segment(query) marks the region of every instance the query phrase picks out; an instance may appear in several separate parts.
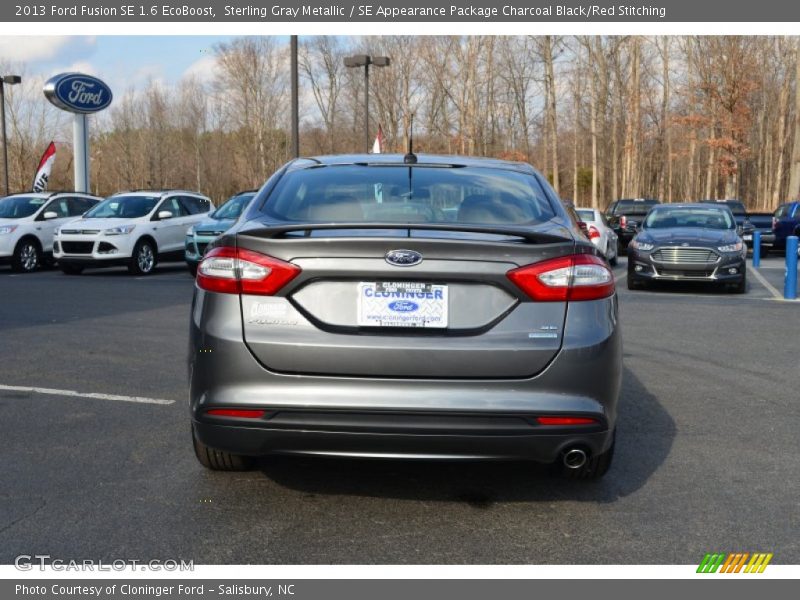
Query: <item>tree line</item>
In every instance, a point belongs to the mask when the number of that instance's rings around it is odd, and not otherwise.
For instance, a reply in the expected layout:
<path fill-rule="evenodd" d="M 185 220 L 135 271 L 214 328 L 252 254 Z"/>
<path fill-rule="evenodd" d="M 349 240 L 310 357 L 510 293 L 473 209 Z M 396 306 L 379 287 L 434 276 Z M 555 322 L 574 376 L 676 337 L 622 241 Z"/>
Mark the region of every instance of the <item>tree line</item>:
<path fill-rule="evenodd" d="M 371 139 L 381 124 L 386 151 L 405 152 L 413 120 L 414 151 L 489 156 L 530 162 L 546 175 L 561 196 L 582 205 L 601 207 L 620 197 L 654 197 L 666 202 L 739 197 L 753 210 L 768 210 L 800 194 L 800 96 L 797 92 L 799 38 L 766 36 L 382 36 L 348 37 L 301 37 L 299 60 L 301 107 L 300 144 L 302 155 L 364 151 L 364 72 L 344 67 L 344 57 L 354 54 L 389 55 L 391 67 L 370 69 Z M 238 190 L 258 188 L 275 169 L 291 158 L 289 46 L 280 37 L 243 37 L 214 46 L 214 75 L 205 81 L 191 76 L 166 85 L 154 81 L 139 89 L 117 90 L 112 107 L 91 119 L 92 191 L 104 196 L 122 189 L 187 188 L 203 191 L 218 202 Z M 49 140 L 71 141 L 69 116 L 48 106 L 38 79 L 25 76 L 22 85 L 6 88 L 11 189 L 28 190 L 36 163 Z M 70 144 L 61 142 L 50 188 L 67 189 L 72 184 Z M 4 71 L 27 70 L 25 65 L 0 64 Z"/>

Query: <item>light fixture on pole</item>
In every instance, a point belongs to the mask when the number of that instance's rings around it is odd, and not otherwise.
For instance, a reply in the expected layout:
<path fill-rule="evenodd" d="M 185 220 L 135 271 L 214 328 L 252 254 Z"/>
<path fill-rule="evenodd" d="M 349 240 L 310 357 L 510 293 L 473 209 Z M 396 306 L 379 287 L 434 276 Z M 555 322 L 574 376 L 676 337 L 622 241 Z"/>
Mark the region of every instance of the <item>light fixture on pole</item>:
<path fill-rule="evenodd" d="M 0 76 L 0 121 L 2 121 L 3 165 L 4 163 L 4 183 L 5 195 L 9 195 L 9 185 L 7 139 L 5 111 L 5 85 L 13 85 L 21 83 L 21 76 L 17 75 Z"/>
<path fill-rule="evenodd" d="M 369 152 L 370 148 L 369 104 L 369 66 L 384 67 L 390 66 L 390 58 L 385 56 L 356 55 L 344 58 L 344 65 L 349 68 L 353 68 L 364 67 L 365 78 L 364 83 L 365 107 L 365 144 L 366 152 Z"/>

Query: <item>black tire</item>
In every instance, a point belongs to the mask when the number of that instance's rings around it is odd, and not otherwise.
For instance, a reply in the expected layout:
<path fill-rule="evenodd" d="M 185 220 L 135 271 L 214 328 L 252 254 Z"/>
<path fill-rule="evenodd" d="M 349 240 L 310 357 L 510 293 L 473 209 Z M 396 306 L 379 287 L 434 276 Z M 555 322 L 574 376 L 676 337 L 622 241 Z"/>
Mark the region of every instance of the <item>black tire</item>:
<path fill-rule="evenodd" d="M 760 258 L 764 258 L 768 256 L 770 251 L 770 247 L 761 245 L 763 246 L 760 246 Z"/>
<path fill-rule="evenodd" d="M 198 269 L 198 264 L 196 263 L 187 263 L 187 266 L 189 271 L 192 276 L 192 277 L 196 277 Z"/>
<path fill-rule="evenodd" d="M 129 273 L 136 275 L 150 275 L 156 268 L 158 259 L 156 249 L 152 241 L 145 239 L 140 239 L 136 244 L 128 266 Z"/>
<path fill-rule="evenodd" d="M 610 266 L 615 267 L 618 265 L 618 254 L 616 254 L 608 261 Z"/>
<path fill-rule="evenodd" d="M 629 267 L 627 278 L 627 289 L 632 291 L 642 289 L 643 284 L 635 274 L 634 270 Z"/>
<path fill-rule="evenodd" d="M 67 275 L 80 275 L 83 271 L 84 267 L 77 265 L 59 263 L 59 266 L 62 272 Z"/>
<path fill-rule="evenodd" d="M 558 460 L 559 473 L 564 479 L 579 480 L 597 480 L 603 477 L 609 470 L 613 461 L 615 446 L 615 431 L 612 435 L 612 442 L 608 449 L 604 452 L 590 457 L 581 468 L 567 468 L 560 459 Z"/>
<path fill-rule="evenodd" d="M 30 238 L 24 238 L 17 243 L 12 257 L 11 266 L 13 271 L 19 273 L 27 273 L 35 271 L 40 266 L 42 259 L 42 253 L 41 248 L 37 240 Z"/>
<path fill-rule="evenodd" d="M 746 274 L 743 274 L 741 281 L 731 286 L 733 293 L 742 294 L 746 293 L 747 286 L 746 283 Z"/>
<path fill-rule="evenodd" d="M 223 471 L 245 471 L 251 469 L 254 461 L 252 457 L 234 454 L 219 450 L 214 449 L 207 446 L 198 440 L 193 429 L 192 431 L 193 446 L 197 460 L 206 468 L 210 470 Z"/>

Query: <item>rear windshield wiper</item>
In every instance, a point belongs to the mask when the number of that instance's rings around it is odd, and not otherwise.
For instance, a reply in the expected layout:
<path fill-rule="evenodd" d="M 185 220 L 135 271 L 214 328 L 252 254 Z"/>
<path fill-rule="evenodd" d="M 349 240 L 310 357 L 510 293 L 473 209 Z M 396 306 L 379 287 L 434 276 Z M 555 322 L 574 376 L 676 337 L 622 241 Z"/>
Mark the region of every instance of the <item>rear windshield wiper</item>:
<path fill-rule="evenodd" d="M 307 237 L 312 231 L 329 230 L 349 230 L 353 229 L 372 230 L 408 230 L 410 238 L 410 232 L 416 230 L 493 234 L 503 236 L 519 237 L 529 243 L 546 243 L 568 241 L 567 237 L 538 231 L 518 226 L 495 226 L 443 223 L 418 223 L 378 222 L 362 223 L 313 223 L 278 225 L 268 225 L 256 230 L 251 230 L 246 233 L 269 239 L 281 237 L 288 233 L 295 232 L 304 232 Z"/>

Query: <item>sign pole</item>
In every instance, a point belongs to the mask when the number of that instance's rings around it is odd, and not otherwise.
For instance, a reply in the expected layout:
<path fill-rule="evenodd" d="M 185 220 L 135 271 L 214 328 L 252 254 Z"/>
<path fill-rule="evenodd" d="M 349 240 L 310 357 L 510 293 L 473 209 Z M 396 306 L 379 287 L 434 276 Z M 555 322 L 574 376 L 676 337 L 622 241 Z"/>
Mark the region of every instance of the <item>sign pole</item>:
<path fill-rule="evenodd" d="M 75 112 L 73 122 L 73 142 L 74 164 L 74 181 L 75 191 L 80 192 L 89 193 L 90 189 L 90 180 L 88 146 L 88 136 L 87 115 Z"/>

